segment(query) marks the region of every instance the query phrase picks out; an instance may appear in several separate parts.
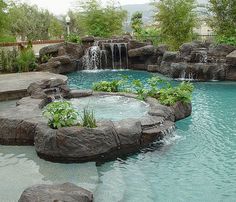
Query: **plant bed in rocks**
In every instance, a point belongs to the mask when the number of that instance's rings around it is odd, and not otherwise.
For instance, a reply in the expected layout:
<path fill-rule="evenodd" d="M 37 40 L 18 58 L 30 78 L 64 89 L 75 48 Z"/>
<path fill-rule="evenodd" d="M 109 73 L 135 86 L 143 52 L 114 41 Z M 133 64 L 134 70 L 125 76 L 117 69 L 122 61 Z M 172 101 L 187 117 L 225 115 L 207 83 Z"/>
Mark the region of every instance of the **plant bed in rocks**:
<path fill-rule="evenodd" d="M 173 131 L 175 125 L 175 121 L 179 120 L 191 115 L 191 103 L 187 104 L 179 102 L 172 106 L 165 106 L 160 104 L 156 99 L 148 97 L 144 102 L 148 107 L 147 113 L 139 117 L 126 119 L 126 118 L 117 121 L 109 120 L 97 120 L 96 127 L 92 128 L 86 127 L 82 125 L 77 125 L 69 127 L 60 127 L 56 129 L 51 128 L 42 114 L 42 110 L 46 105 L 52 101 L 52 97 L 59 94 L 65 99 L 69 100 L 73 98 L 79 99 L 84 97 L 105 96 L 117 96 L 135 99 L 138 95 L 123 93 L 111 93 L 74 90 L 67 88 L 64 81 L 60 80 L 52 81 L 45 80 L 42 82 L 34 83 L 29 86 L 28 91 L 31 96 L 24 98 L 17 102 L 17 107 L 4 111 L 0 116 L 0 143 L 8 145 L 34 145 L 37 153 L 43 159 L 55 162 L 64 162 L 68 163 L 94 161 L 98 162 L 110 160 L 137 152 L 140 149 L 147 146 L 154 141 L 162 139 L 168 131 Z"/>

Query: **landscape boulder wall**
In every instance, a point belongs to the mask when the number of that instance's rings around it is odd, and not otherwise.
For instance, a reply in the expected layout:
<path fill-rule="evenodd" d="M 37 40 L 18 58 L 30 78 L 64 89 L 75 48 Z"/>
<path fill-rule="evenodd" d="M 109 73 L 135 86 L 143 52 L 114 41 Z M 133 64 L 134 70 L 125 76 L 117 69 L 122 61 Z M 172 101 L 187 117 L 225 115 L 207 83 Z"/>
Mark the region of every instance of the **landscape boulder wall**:
<path fill-rule="evenodd" d="M 77 186 L 71 183 L 63 183 L 65 184 L 51 185 L 42 185 L 44 184 L 39 185 L 35 185 L 28 188 L 23 192 L 18 202 L 65 202 L 63 201 L 70 202 L 93 202 L 93 196 L 91 192 L 87 190 Z"/>
<path fill-rule="evenodd" d="M 91 96 L 101 96 L 105 95 L 120 96 L 126 96 L 134 99 L 137 95 L 121 93 L 103 93 L 81 90 L 70 90 L 66 85 L 64 81 L 59 79 L 54 80 L 46 80 L 31 84 L 28 88 L 29 97 L 25 97 L 18 101 L 15 108 L 7 109 L 0 114 L 0 144 L 11 145 L 34 145 L 37 153 L 41 158 L 55 162 L 65 162 L 69 163 L 76 162 L 99 161 L 105 161 L 114 159 L 120 156 L 126 156 L 133 153 L 155 141 L 161 139 L 167 134 L 173 130 L 175 125 L 175 121 L 186 117 L 191 114 L 191 104 L 178 103 L 171 107 L 161 105 L 155 98 L 147 98 L 146 102 L 149 106 L 149 113 L 137 119 L 125 119 L 118 121 L 98 121 L 96 128 L 76 127 L 66 127 L 58 129 L 52 129 L 47 125 L 47 121 L 42 115 L 42 108 L 46 105 L 59 93 L 64 98 L 77 98 Z M 59 91 L 53 91 L 56 87 Z"/>
<path fill-rule="evenodd" d="M 234 62 L 234 58 L 236 47 L 228 45 L 214 45 L 209 43 L 197 42 L 190 43 L 186 43 L 181 46 L 178 52 L 171 52 L 165 51 L 161 60 L 160 66 L 158 63 L 156 67 L 156 72 L 163 74 L 172 78 L 189 79 L 194 79 L 202 81 L 213 80 L 236 80 L 236 66 Z M 150 69 L 154 72 L 154 67 Z"/>
<path fill-rule="evenodd" d="M 38 70 L 43 71 L 48 71 L 54 73 L 60 73 L 60 74 L 72 72 L 78 70 L 79 60 L 84 54 L 84 49 L 82 45 L 74 43 L 65 42 L 65 43 L 47 46 L 41 49 L 40 50 L 39 54 L 41 63 L 38 67 Z M 44 57 L 49 58 L 45 63 L 44 61 Z"/>

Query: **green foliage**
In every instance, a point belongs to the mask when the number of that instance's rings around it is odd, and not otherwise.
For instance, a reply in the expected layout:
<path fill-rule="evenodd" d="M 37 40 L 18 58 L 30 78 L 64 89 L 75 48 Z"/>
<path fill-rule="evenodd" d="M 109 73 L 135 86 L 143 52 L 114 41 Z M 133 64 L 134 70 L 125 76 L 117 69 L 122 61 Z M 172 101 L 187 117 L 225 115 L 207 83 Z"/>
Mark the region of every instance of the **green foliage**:
<path fill-rule="evenodd" d="M 90 109 L 84 108 L 83 112 L 82 121 L 82 126 L 84 127 L 91 128 L 95 128 L 97 127 L 96 122 L 95 115 L 94 117 L 94 112 L 89 110 Z"/>
<path fill-rule="evenodd" d="M 37 65 L 36 64 L 36 58 L 32 49 L 33 48 L 27 48 L 22 50 L 21 50 L 19 54 L 16 58 L 16 64 L 18 68 L 18 72 L 26 72 L 31 71 L 35 69 Z"/>
<path fill-rule="evenodd" d="M 52 54 L 44 54 L 41 59 L 41 62 L 44 63 L 48 62 L 49 59 L 53 57 Z"/>
<path fill-rule="evenodd" d="M 142 13 L 137 11 L 137 12 L 134 13 L 131 18 L 131 26 L 133 30 L 135 36 L 137 36 L 141 34 L 143 24 L 142 17 Z"/>
<path fill-rule="evenodd" d="M 192 40 L 193 30 L 196 24 L 196 15 L 194 11 L 195 5 L 195 0 L 163 0 L 153 4 L 155 5 L 156 12 L 155 19 L 158 24 L 159 24 L 160 28 L 160 32 L 162 41 L 170 46 L 173 50 L 177 50 L 181 44 L 185 42 L 190 41 Z"/>
<path fill-rule="evenodd" d="M 112 81 L 104 81 L 98 82 L 93 84 L 93 87 L 92 87 L 94 91 L 110 92 L 117 92 L 119 91 L 119 87 L 122 83 L 122 80 L 114 80 Z"/>
<path fill-rule="evenodd" d="M 123 23 L 126 18 L 127 14 L 126 11 L 122 10 L 120 6 L 117 6 L 115 1 L 110 1 L 106 7 L 102 7 L 102 5 L 100 1 L 96 0 L 80 0 L 79 3 L 79 12 L 73 16 L 75 16 L 80 19 L 75 20 L 80 23 L 84 28 L 85 35 L 86 34 L 91 35 L 99 37 L 110 37 L 114 35 L 120 34 L 122 33 Z"/>
<path fill-rule="evenodd" d="M 143 100 L 144 100 L 149 96 L 155 98 L 160 101 L 161 104 L 168 105 L 173 105 L 177 102 L 190 103 L 191 101 L 191 96 L 194 88 L 192 84 L 188 82 L 183 82 L 178 85 L 174 87 L 167 81 L 163 80 L 158 77 L 154 76 L 149 79 L 145 85 L 144 84 L 141 80 L 137 79 L 138 80 L 132 80 L 131 83 L 131 88 L 126 89 L 126 86 L 130 86 L 129 82 L 128 84 L 129 77 L 125 76 L 122 76 L 122 79 L 108 82 L 109 81 L 103 81 L 96 83 L 94 83 L 94 90 L 109 92 L 126 92 L 133 93 L 137 94 L 137 98 Z M 114 89 L 112 84 L 116 83 Z"/>
<path fill-rule="evenodd" d="M 168 105 L 173 105 L 178 102 L 189 103 L 191 102 L 191 97 L 193 89 L 194 88 L 192 84 L 188 82 L 182 82 L 181 84 L 175 87 L 173 87 L 169 85 L 159 90 L 156 98 L 160 101 L 161 104 Z"/>
<path fill-rule="evenodd" d="M 137 98 L 141 100 L 145 100 L 148 94 L 148 91 L 144 88 L 144 84 L 140 81 L 142 80 L 136 79 L 138 80 L 133 80 L 132 83 L 132 88 L 134 92 L 135 93 L 139 96 Z"/>
<path fill-rule="evenodd" d="M 48 34 L 51 40 L 52 39 L 57 39 L 62 37 L 64 33 L 64 27 L 63 22 L 60 21 L 55 17 L 51 15 L 50 22 L 50 24 L 48 28 Z"/>
<path fill-rule="evenodd" d="M 57 37 L 59 37 L 64 30 L 62 23 L 54 16 L 50 14 L 48 10 L 43 10 L 34 5 L 32 6 L 25 3 L 15 3 L 12 1 L 8 9 L 9 24 L 8 28 L 13 35 L 16 36 L 20 36 L 22 41 L 23 40 L 28 40 L 47 39 Z"/>
<path fill-rule="evenodd" d="M 16 42 L 16 38 L 14 36 L 6 35 L 0 35 L 0 43 L 3 42 Z"/>
<path fill-rule="evenodd" d="M 1 48 L 3 49 L 0 49 L 0 71 L 7 73 L 7 72 L 11 73 L 9 72 L 15 72 L 19 69 L 17 69 L 17 64 L 16 59 L 19 53 L 18 52 L 15 48 L 13 50 L 9 50 L 5 49 Z"/>
<path fill-rule="evenodd" d="M 160 30 L 154 27 L 149 27 L 145 28 L 142 28 L 139 34 L 136 35 L 136 39 L 138 39 L 140 41 L 148 41 L 152 42 L 153 45 L 158 45 L 160 42 Z"/>
<path fill-rule="evenodd" d="M 210 25 L 215 32 L 219 37 L 235 37 L 236 35 L 236 1 L 234 0 L 209 0 L 209 9 L 212 15 L 211 19 L 210 20 Z"/>
<path fill-rule="evenodd" d="M 0 0 L 0 34 L 2 34 L 5 30 L 7 26 L 7 22 L 8 24 L 7 19 L 8 21 L 7 17 L 7 13 L 5 12 L 7 7 L 7 4 L 4 2 L 6 1 Z"/>
<path fill-rule="evenodd" d="M 63 127 L 68 127 L 76 125 L 78 120 L 78 114 L 76 110 L 75 110 L 70 102 L 64 101 L 60 101 L 56 102 L 53 102 L 48 104 L 43 110 L 43 114 L 48 120 L 48 125 L 53 128 L 56 129 Z"/>
<path fill-rule="evenodd" d="M 81 39 L 79 35 L 72 33 L 74 34 L 70 34 L 70 35 L 66 37 L 66 41 L 74 43 L 76 43 L 80 44 L 81 43 Z"/>
<path fill-rule="evenodd" d="M 219 36 L 216 38 L 216 43 L 219 44 L 225 44 L 229 45 L 236 46 L 236 36 L 234 37 Z"/>

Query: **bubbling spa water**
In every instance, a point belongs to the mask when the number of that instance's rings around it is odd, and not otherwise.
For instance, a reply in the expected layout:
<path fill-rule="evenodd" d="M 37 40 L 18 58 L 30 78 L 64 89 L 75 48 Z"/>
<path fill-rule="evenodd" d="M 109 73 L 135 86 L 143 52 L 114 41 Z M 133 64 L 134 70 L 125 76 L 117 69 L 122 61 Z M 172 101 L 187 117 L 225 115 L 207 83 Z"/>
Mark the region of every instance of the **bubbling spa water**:
<path fill-rule="evenodd" d="M 76 98 L 70 100 L 74 107 L 78 110 L 80 114 L 82 113 L 84 108 L 88 108 L 88 109 L 93 111 L 95 115 L 96 119 L 100 120 L 102 119 L 116 121 L 123 119 L 132 118 L 139 118 L 147 114 L 148 112 L 149 106 L 146 102 L 140 101 L 136 99 L 123 96 L 111 96 L 105 95 L 103 96 L 91 96 L 83 98 L 76 99 Z"/>

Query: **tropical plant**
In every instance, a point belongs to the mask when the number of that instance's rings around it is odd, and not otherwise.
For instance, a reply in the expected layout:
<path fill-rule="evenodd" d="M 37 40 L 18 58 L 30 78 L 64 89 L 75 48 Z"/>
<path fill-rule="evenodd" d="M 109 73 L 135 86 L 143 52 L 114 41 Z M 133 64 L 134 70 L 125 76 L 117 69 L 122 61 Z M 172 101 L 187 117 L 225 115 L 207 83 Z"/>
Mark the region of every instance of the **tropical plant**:
<path fill-rule="evenodd" d="M 196 14 L 194 9 L 196 8 L 195 0 L 163 0 L 157 2 L 153 4 L 156 12 L 155 19 L 158 24 L 160 28 L 160 33 L 162 41 L 167 44 L 174 50 L 178 49 L 180 45 L 184 43 L 185 42 L 190 41 L 192 40 L 193 32 L 193 28 L 195 27 L 196 23 Z"/>
<path fill-rule="evenodd" d="M 19 54 L 17 50 L 14 48 L 13 50 L 9 50 L 5 49 L 1 48 L 3 49 L 0 49 L 0 71 L 5 72 L 17 72 L 18 68 L 17 67 L 17 62 L 16 62 L 18 54 Z"/>
<path fill-rule="evenodd" d="M 119 87 L 122 83 L 122 80 L 114 80 L 112 81 L 104 81 L 98 82 L 93 84 L 93 87 L 92 87 L 94 91 L 112 92 L 117 92 L 119 91 Z"/>
<path fill-rule="evenodd" d="M 66 37 L 66 41 L 74 43 L 76 43 L 80 44 L 81 43 L 81 39 L 79 35 L 73 33 L 71 34 L 70 35 Z"/>
<path fill-rule="evenodd" d="M 95 128 L 97 127 L 96 123 L 96 119 L 95 118 L 94 113 L 93 111 L 88 109 L 89 108 L 84 108 L 83 111 L 83 116 L 81 117 L 82 119 L 82 123 L 81 123 L 83 127 L 91 128 Z"/>
<path fill-rule="evenodd" d="M 33 48 L 28 48 L 21 50 L 19 54 L 16 58 L 16 62 L 18 70 L 18 72 L 26 72 L 31 71 L 35 69 L 37 65 L 36 64 L 36 58 L 34 53 L 32 49 Z"/>
<path fill-rule="evenodd" d="M 134 90 L 134 94 L 135 93 L 139 96 L 136 98 L 143 100 L 145 100 L 148 94 L 148 93 L 147 89 L 144 88 L 144 84 L 140 81 L 142 80 L 136 79 L 138 80 L 133 80 L 132 83 L 132 89 Z"/>
<path fill-rule="evenodd" d="M 48 120 L 48 124 L 51 128 L 56 129 L 63 127 L 68 127 L 76 125 L 78 122 L 78 114 L 76 110 L 75 110 L 70 102 L 66 101 L 60 101 L 56 102 L 53 102 L 48 104 L 43 110 L 43 114 Z"/>

